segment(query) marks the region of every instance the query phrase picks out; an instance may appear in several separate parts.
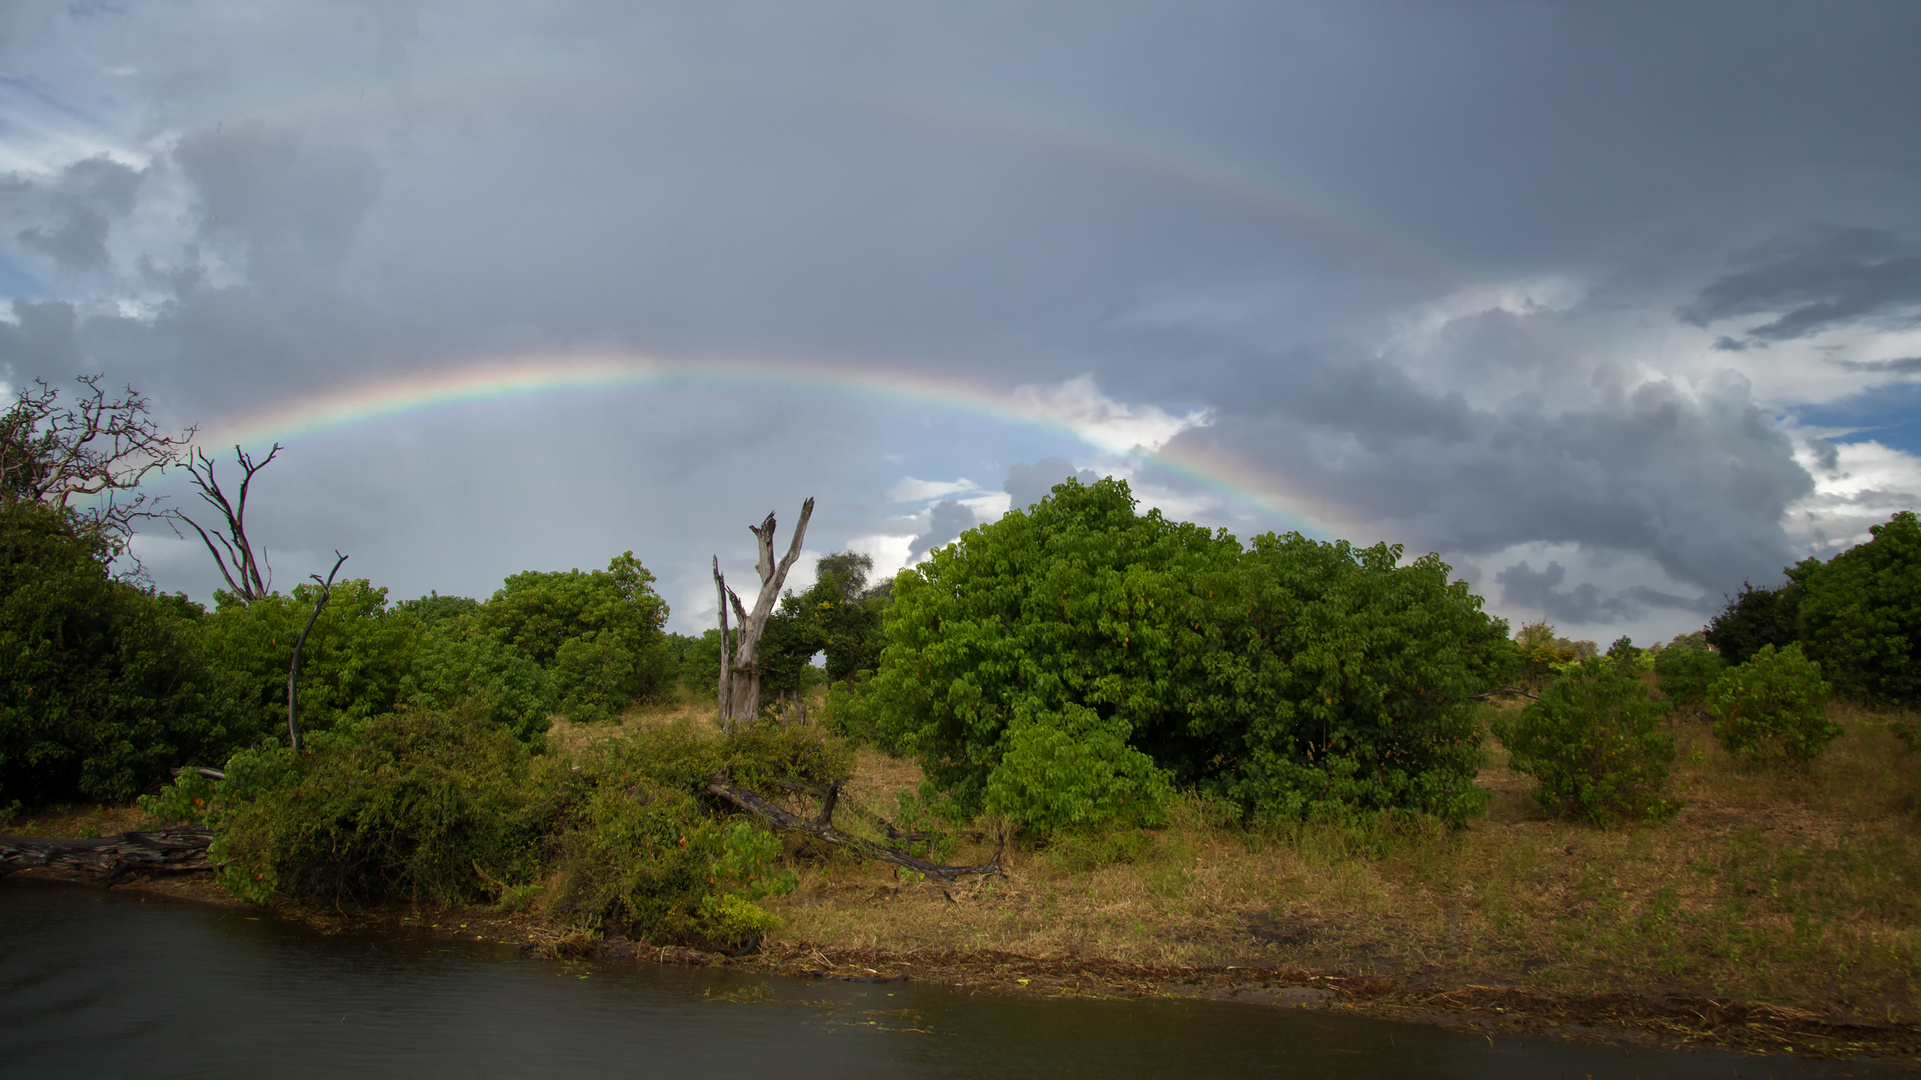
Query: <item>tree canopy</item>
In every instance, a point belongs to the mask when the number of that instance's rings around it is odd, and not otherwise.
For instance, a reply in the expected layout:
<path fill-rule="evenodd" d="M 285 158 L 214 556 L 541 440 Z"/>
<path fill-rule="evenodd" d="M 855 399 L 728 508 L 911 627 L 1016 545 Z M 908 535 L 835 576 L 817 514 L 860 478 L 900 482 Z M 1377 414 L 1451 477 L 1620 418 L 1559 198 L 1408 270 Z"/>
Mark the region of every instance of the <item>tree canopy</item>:
<path fill-rule="evenodd" d="M 1401 566 L 1401 548 L 1317 542 L 1296 534 L 1262 535 L 1245 548 L 1229 534 L 1136 511 L 1128 485 L 1110 478 L 1087 486 L 1070 480 L 1034 506 L 973 530 L 896 579 L 881 666 L 854 706 L 855 721 L 918 755 L 932 788 L 951 792 L 963 808 L 1002 813 L 1035 832 L 1152 815 L 1171 786 L 1184 784 L 1232 800 L 1252 815 L 1299 815 L 1319 808 L 1416 808 L 1456 821 L 1478 810 L 1483 799 L 1471 783 L 1481 755 L 1471 700 L 1512 662 L 1505 627 L 1431 554 Z"/>

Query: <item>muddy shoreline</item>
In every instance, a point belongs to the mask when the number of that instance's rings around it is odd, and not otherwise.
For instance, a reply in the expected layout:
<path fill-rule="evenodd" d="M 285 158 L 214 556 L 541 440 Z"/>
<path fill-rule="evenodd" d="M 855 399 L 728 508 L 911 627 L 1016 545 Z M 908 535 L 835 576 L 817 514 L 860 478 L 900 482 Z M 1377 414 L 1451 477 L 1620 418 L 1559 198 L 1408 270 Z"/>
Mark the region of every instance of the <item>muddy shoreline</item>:
<path fill-rule="evenodd" d="M 757 952 L 739 957 L 678 946 L 659 947 L 625 940 L 593 941 L 528 913 L 508 913 L 489 908 L 419 909 L 400 907 L 349 912 L 316 912 L 277 908 L 259 912 L 328 932 L 385 931 L 515 946 L 525 955 L 598 965 L 649 963 L 695 966 L 785 977 L 877 982 L 912 980 L 1013 997 L 1101 999 L 1165 998 L 1223 1001 L 1265 1008 L 1304 1009 L 1429 1025 L 1509 1038 L 1530 1036 L 1686 1050 L 1713 1049 L 1768 1056 L 1807 1057 L 1899 1066 L 1921 1075 L 1921 1023 L 1862 1023 L 1784 1004 L 1725 1001 L 1688 994 L 1547 994 L 1520 987 L 1256 964 L 1155 966 L 1087 956 L 1027 956 L 993 949 L 896 951 L 883 948 L 835 948 L 802 941 L 769 941 Z M 236 909 L 257 910 L 228 896 L 205 874 L 136 879 L 116 885 L 113 891 Z M 58 880 L 100 887 L 75 874 L 21 870 L 21 879 Z"/>

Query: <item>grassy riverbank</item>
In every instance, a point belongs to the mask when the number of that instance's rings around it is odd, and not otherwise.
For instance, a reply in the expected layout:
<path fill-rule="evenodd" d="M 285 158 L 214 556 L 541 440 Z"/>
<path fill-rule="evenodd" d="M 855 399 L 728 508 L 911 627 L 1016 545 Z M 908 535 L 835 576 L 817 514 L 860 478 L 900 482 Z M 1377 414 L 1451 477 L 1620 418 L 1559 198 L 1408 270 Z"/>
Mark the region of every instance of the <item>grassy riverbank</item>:
<path fill-rule="evenodd" d="M 1916 755 L 1891 734 L 1887 717 L 1842 704 L 1831 711 L 1847 733 L 1808 775 L 1752 772 L 1731 761 L 1698 722 L 1678 721 L 1674 790 L 1688 805 L 1663 825 L 1607 831 L 1541 819 L 1528 796 L 1532 780 L 1509 772 L 1497 745 L 1478 782 L 1493 794 L 1488 813 L 1460 829 L 1328 823 L 1249 831 L 1197 801 L 1181 802 L 1166 828 L 1009 847 L 1002 856 L 1007 876 L 942 885 L 802 839 L 789 840 L 784 861 L 800 878 L 793 893 L 761 901 L 783 924 L 759 956 L 738 959 L 593 941 L 536 902 L 524 913 L 477 909 L 383 914 L 439 932 L 534 944 L 549 952 L 645 957 L 847 977 L 908 976 L 1037 995 L 1199 995 L 1534 1031 L 1613 1033 L 1760 1050 L 1921 1060 L 1921 828 Z M 549 738 L 553 754 L 586 760 L 659 725 L 711 726 L 697 704 L 631 711 L 616 723 L 557 726 Z M 920 778 L 915 765 L 863 748 L 842 805 L 888 815 Z M 9 833 L 104 835 L 141 825 L 137 812 L 84 809 L 14 821 Z M 984 862 L 1000 841 L 986 829 L 964 832 L 949 862 Z M 175 894 L 210 899 L 205 883 L 158 886 Z"/>

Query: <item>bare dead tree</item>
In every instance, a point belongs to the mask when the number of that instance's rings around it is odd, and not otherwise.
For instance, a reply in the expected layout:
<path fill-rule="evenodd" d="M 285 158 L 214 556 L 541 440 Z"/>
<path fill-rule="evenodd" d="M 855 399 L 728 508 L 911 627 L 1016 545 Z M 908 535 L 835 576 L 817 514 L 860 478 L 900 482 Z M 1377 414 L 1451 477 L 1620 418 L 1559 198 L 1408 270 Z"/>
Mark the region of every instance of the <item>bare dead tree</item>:
<path fill-rule="evenodd" d="M 301 662 L 303 647 L 329 597 L 331 588 L 338 570 L 348 557 L 336 551 L 337 560 L 324 582 L 317 574 L 310 575 L 314 581 L 321 584 L 321 590 L 306 624 L 294 645 L 287 686 L 287 703 L 290 746 L 296 753 L 302 746 L 297 720 L 297 683 Z"/>
<path fill-rule="evenodd" d="M 759 526 L 748 526 L 757 538 L 758 556 L 756 567 L 762 585 L 752 612 L 747 611 L 736 593 L 725 584 L 715 556 L 714 575 L 721 599 L 722 649 L 722 674 L 717 696 L 722 730 L 731 730 L 738 722 L 755 720 L 759 713 L 760 670 L 758 661 L 760 640 L 767 620 L 773 611 L 788 572 L 799 555 L 815 500 L 811 497 L 805 500 L 787 552 L 776 564 L 772 553 L 777 520 L 771 511 Z M 738 630 L 730 640 L 727 624 L 729 606 L 738 618 Z"/>
<path fill-rule="evenodd" d="M 191 427 L 178 436 L 164 434 L 150 417 L 147 398 L 128 386 L 120 397 L 109 397 L 100 385 L 102 375 L 78 376 L 82 388 L 71 405 L 61 405 L 59 392 L 40 379 L 18 393 L 15 402 L 0 414 L 0 502 L 34 501 L 74 510 L 83 526 L 106 542 L 112 554 L 125 553 L 135 520 L 162 515 L 147 494 L 136 490 L 150 474 L 181 462 L 197 429 Z"/>
<path fill-rule="evenodd" d="M 282 447 L 276 442 L 266 456 L 257 462 L 237 444 L 234 449 L 243 474 L 235 499 L 230 501 L 217 480 L 213 460 L 196 447 L 192 450 L 185 465 L 202 499 L 221 515 L 225 531 L 217 524 L 211 529 L 204 528 L 183 512 L 175 515 L 197 533 L 216 561 L 230 592 L 244 604 L 256 601 L 267 595 L 271 584 L 271 567 L 265 563 L 264 555 L 257 557 L 246 531 L 244 518 L 250 485 L 256 473 L 272 461 Z"/>

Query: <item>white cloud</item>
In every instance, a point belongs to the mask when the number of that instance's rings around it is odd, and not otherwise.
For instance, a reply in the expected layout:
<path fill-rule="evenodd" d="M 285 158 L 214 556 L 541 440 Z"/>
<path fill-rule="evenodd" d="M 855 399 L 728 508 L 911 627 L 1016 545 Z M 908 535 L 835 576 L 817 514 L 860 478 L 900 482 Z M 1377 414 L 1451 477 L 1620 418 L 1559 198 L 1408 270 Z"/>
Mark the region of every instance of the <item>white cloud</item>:
<path fill-rule="evenodd" d="M 1178 417 L 1155 405 L 1131 405 L 1111 399 L 1097 387 L 1091 374 L 1082 374 L 1051 387 L 1023 385 L 1015 389 L 1015 400 L 1025 412 L 1072 429 L 1084 442 L 1111 453 L 1124 453 L 1137 448 L 1157 450 L 1180 432 L 1212 423 L 1212 412 L 1208 409 L 1194 409 Z"/>
<path fill-rule="evenodd" d="M 894 502 L 915 502 L 951 496 L 957 494 L 978 492 L 984 489 L 972 481 L 961 477 L 952 481 L 935 481 L 921 480 L 910 476 L 903 479 L 885 493 Z"/>
<path fill-rule="evenodd" d="M 1803 439 L 1797 447 L 1797 459 L 1815 479 L 1815 491 L 1789 506 L 1782 522 L 1799 552 L 1823 558 L 1870 539 L 1869 527 L 1886 521 L 1896 512 L 1921 507 L 1921 457 L 1871 441 L 1828 445 Z"/>

